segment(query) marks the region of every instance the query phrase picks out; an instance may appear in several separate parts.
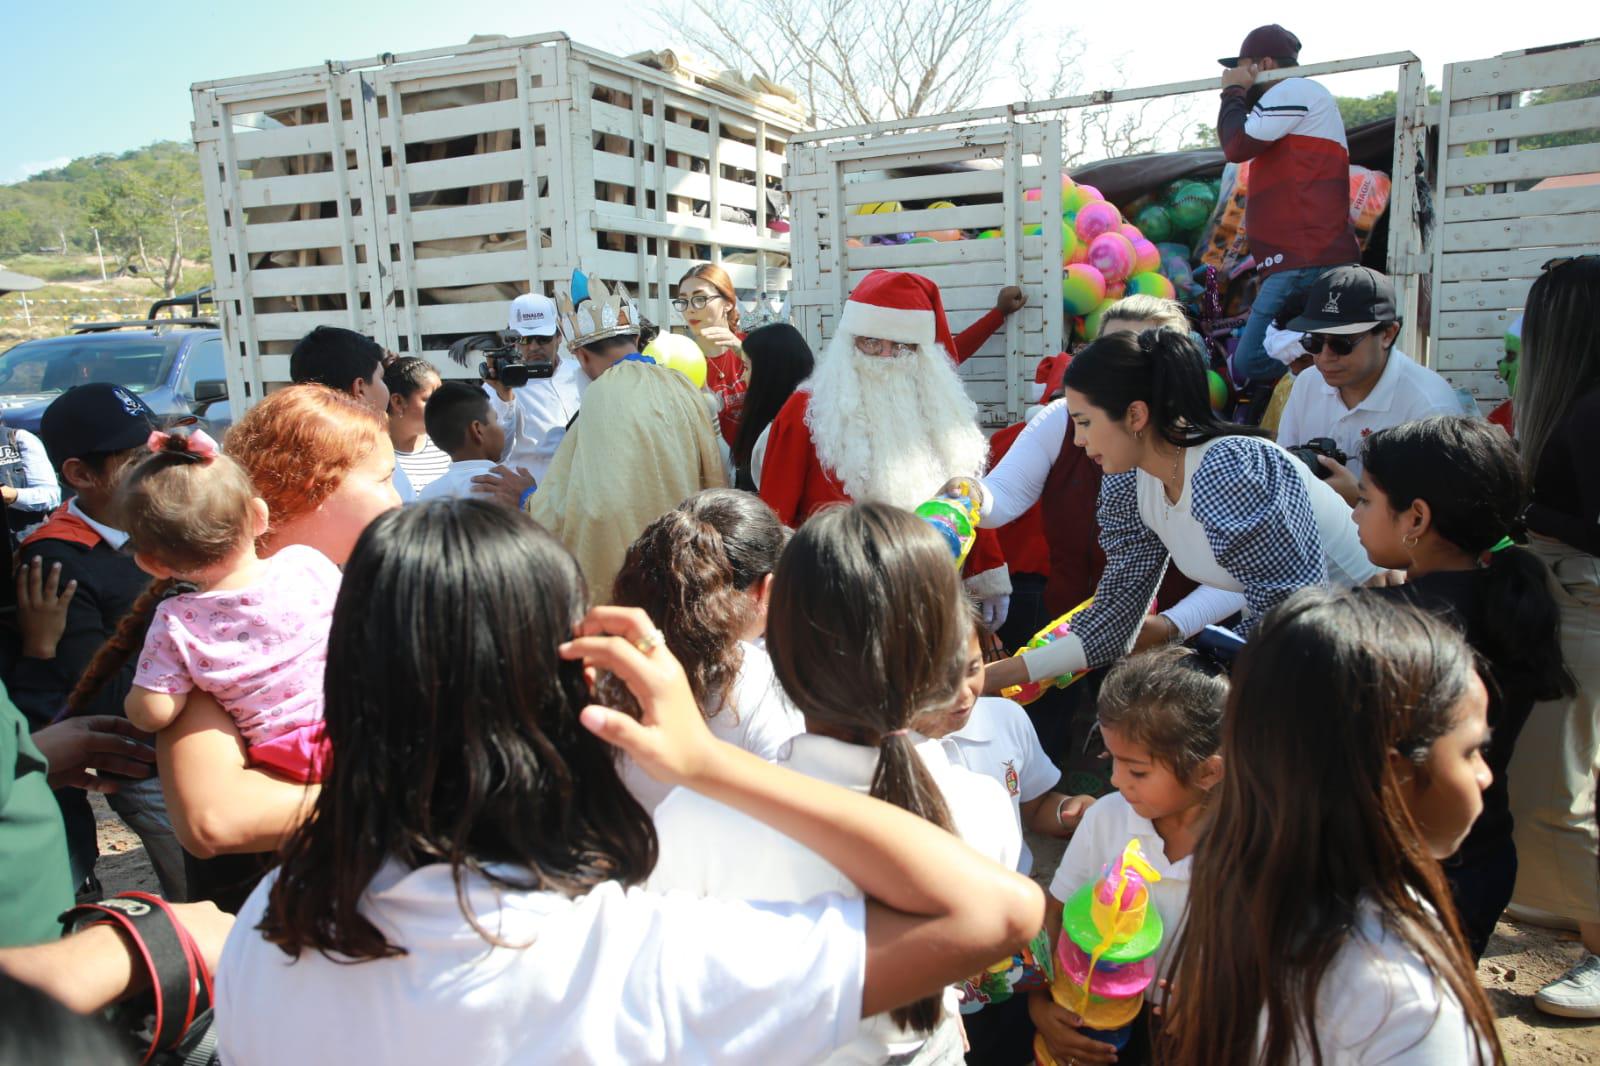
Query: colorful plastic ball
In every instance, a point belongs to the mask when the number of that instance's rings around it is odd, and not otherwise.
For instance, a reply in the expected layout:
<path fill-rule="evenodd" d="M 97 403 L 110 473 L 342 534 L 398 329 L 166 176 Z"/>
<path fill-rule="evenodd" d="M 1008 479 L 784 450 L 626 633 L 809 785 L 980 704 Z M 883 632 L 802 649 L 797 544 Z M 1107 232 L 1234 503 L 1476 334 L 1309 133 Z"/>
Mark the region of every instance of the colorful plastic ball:
<path fill-rule="evenodd" d="M 1210 404 L 1214 412 L 1220 413 L 1227 405 L 1230 391 L 1228 385 L 1221 375 L 1215 370 L 1207 370 Z"/>
<path fill-rule="evenodd" d="M 1164 299 L 1174 299 L 1176 294 L 1173 283 L 1161 274 L 1152 272 L 1135 273 L 1127 282 L 1127 290 L 1131 294 L 1155 296 Z"/>
<path fill-rule="evenodd" d="M 1084 315 L 1094 310 L 1105 298 L 1106 282 L 1104 276 L 1092 266 L 1085 264 L 1074 264 L 1065 268 L 1062 279 L 1063 310 L 1075 315 Z"/>
<path fill-rule="evenodd" d="M 1114 231 L 1120 223 L 1120 214 L 1114 206 L 1103 201 L 1096 201 L 1086 205 L 1078 211 L 1075 223 L 1075 230 L 1079 238 L 1087 243 L 1106 233 Z"/>
<path fill-rule="evenodd" d="M 1087 242 L 1075 241 L 1069 254 L 1064 244 L 1063 251 L 1063 266 L 1084 265 L 1088 264 L 1088 247 Z"/>
<path fill-rule="evenodd" d="M 1130 223 L 1124 222 L 1117 227 L 1117 231 L 1127 238 L 1132 243 L 1136 243 L 1145 238 L 1136 226 Z"/>
<path fill-rule="evenodd" d="M 1103 232 L 1091 241 L 1088 248 L 1088 262 L 1102 274 L 1108 284 L 1124 280 L 1134 271 L 1137 258 L 1133 244 L 1119 232 Z"/>
<path fill-rule="evenodd" d="M 1151 204 L 1140 210 L 1134 218 L 1134 223 L 1148 240 L 1155 243 L 1166 241 L 1172 233 L 1172 220 L 1167 210 L 1159 204 Z"/>
<path fill-rule="evenodd" d="M 1145 238 L 1141 237 L 1133 241 L 1136 259 L 1134 275 L 1158 271 L 1161 263 L 1161 252 L 1154 244 Z"/>
<path fill-rule="evenodd" d="M 908 243 L 914 236 L 910 233 L 892 233 L 873 235 L 868 238 L 869 243 L 876 245 L 902 245 Z"/>
<path fill-rule="evenodd" d="M 1108 282 L 1106 288 L 1106 299 L 1114 302 L 1121 299 L 1126 293 L 1126 282 L 1119 281 L 1114 283 Z"/>
<path fill-rule="evenodd" d="M 858 238 L 852 237 L 848 237 L 845 242 L 847 247 L 858 248 L 864 247 L 864 242 Z"/>
<path fill-rule="evenodd" d="M 1092 202 L 1103 201 L 1107 198 L 1096 187 L 1086 184 L 1078 184 L 1075 187 L 1083 192 L 1087 199 L 1086 202 Z"/>
<path fill-rule="evenodd" d="M 1038 188 L 1030 188 L 1025 190 L 1024 195 L 1025 202 L 1036 202 L 1042 200 L 1042 189 Z"/>
<path fill-rule="evenodd" d="M 1191 233 L 1204 225 L 1216 203 L 1216 198 L 1208 184 L 1192 182 L 1180 187 L 1169 208 L 1173 224 L 1180 230 Z"/>
<path fill-rule="evenodd" d="M 954 202 L 946 200 L 938 200 L 928 204 L 926 209 L 951 209 L 957 206 Z"/>
<path fill-rule="evenodd" d="M 661 365 L 677 371 L 685 376 L 696 389 L 704 387 L 707 375 L 707 363 L 699 345 L 687 336 L 663 330 L 644 349 L 642 354 L 651 358 Z"/>
<path fill-rule="evenodd" d="M 1092 186 L 1074 184 L 1071 188 L 1063 187 L 1063 210 L 1075 212 L 1080 210 L 1089 204 L 1103 199 Z"/>
<path fill-rule="evenodd" d="M 920 234 L 913 237 L 905 243 L 912 244 L 926 244 L 937 243 L 936 239 L 930 235 Z"/>
<path fill-rule="evenodd" d="M 1117 301 L 1112 298 L 1107 298 L 1082 320 L 1083 339 L 1090 340 L 1096 339 L 1100 335 L 1106 311 Z"/>
<path fill-rule="evenodd" d="M 1038 236 L 1042 235 L 1042 223 L 1029 223 L 1023 225 L 1023 232 L 1024 236 Z"/>
<path fill-rule="evenodd" d="M 892 213 L 901 212 L 903 208 L 901 202 L 875 202 L 858 205 L 852 213 L 859 215 L 866 215 Z"/>
<path fill-rule="evenodd" d="M 999 228 L 990 228 L 982 231 L 977 234 L 979 239 L 993 239 L 1003 237 L 1003 230 Z"/>
<path fill-rule="evenodd" d="M 963 232 L 958 229 L 928 231 L 923 235 L 931 238 L 936 241 L 940 242 L 961 241 L 964 237 Z"/>

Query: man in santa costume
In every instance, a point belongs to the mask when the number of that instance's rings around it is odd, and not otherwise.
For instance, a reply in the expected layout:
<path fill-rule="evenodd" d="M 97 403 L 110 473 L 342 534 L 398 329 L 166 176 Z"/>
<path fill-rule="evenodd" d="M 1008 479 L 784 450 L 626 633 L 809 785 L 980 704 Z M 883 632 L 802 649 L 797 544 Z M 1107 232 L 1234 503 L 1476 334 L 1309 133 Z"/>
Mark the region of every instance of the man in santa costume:
<path fill-rule="evenodd" d="M 953 476 L 977 476 L 984 471 L 988 444 L 977 423 L 977 408 L 965 391 L 951 355 L 956 352 L 937 286 L 920 274 L 874 269 L 859 283 L 846 302 L 831 340 L 819 355 L 811 378 L 788 400 L 771 425 L 757 482 L 759 493 L 785 524 L 796 526 L 826 504 L 850 501 L 881 502 L 910 509 L 932 497 Z M 982 529 L 965 566 L 966 588 L 980 605 L 985 627 L 992 631 L 1004 622 L 1012 586 L 994 532 Z"/>

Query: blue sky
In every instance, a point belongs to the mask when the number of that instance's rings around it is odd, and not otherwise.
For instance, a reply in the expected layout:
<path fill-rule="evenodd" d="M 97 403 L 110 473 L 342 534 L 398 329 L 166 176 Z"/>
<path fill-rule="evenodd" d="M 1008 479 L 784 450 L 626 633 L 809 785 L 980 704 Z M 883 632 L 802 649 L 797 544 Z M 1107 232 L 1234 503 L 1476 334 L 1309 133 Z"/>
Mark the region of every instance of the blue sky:
<path fill-rule="evenodd" d="M 581 5 L 473 0 L 391 0 L 357 5 L 336 0 L 241 3 L 231 0 L 133 5 L 102 0 L 0 1 L 0 87 L 6 115 L 0 140 L 0 183 L 12 182 L 77 156 L 130 149 L 160 138 L 188 139 L 191 116 L 188 87 L 195 82 L 462 42 L 474 34 L 522 35 L 560 30 L 585 43 L 619 53 L 673 45 L 693 50 L 693 42 L 652 29 L 647 17 L 671 5 L 589 0 Z M 1600 17 L 1576 17 L 1591 5 L 1562 0 L 1524 5 L 1511 17 L 1503 3 L 1456 3 L 1447 17 L 1415 5 L 1388 5 L 1346 0 L 1316 9 L 1303 7 L 1285 22 L 1305 43 L 1302 60 L 1312 61 L 1409 49 L 1422 57 L 1434 83 L 1443 64 L 1600 34 Z M 1129 9 L 1117 3 L 1032 0 L 1025 19 L 1030 38 L 1071 26 L 1090 47 L 1083 64 L 1087 88 L 1142 85 L 1207 76 L 1217 71 L 1214 57 L 1233 53 L 1252 19 L 1207 19 L 1200 0 L 1148 0 L 1136 5 L 1138 33 L 1130 29 Z M 1361 94 L 1394 87 L 1391 75 L 1350 75 L 1329 84 L 1338 93 Z M 1018 86 L 1001 76 L 985 95 L 990 104 L 1019 98 Z M 1198 104 L 1194 118 L 1210 122 L 1209 103 Z"/>

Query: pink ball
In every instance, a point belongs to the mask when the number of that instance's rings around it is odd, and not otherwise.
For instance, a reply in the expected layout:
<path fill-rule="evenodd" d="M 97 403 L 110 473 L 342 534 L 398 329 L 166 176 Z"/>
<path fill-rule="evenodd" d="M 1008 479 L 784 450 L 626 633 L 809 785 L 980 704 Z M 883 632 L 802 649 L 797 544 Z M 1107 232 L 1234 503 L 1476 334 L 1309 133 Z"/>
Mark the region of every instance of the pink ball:
<path fill-rule="evenodd" d="M 1065 268 L 1062 279 L 1063 309 L 1072 315 L 1082 315 L 1093 311 L 1104 300 L 1106 284 L 1103 275 L 1091 265 L 1073 264 Z"/>
<path fill-rule="evenodd" d="M 1141 237 L 1132 241 L 1137 259 L 1133 274 L 1141 274 L 1159 271 L 1161 260 L 1161 254 L 1159 249 L 1151 242 Z"/>
<path fill-rule="evenodd" d="M 1131 242 L 1135 243 L 1144 238 L 1140 230 L 1134 225 L 1130 223 L 1124 222 L 1116 229 Z"/>
<path fill-rule="evenodd" d="M 1041 200 L 1043 191 L 1039 188 L 1030 188 L 1025 190 L 1024 195 L 1025 201 L 1034 202 Z"/>
<path fill-rule="evenodd" d="M 1133 244 L 1121 234 L 1116 232 L 1103 232 L 1089 243 L 1088 256 L 1089 264 L 1099 270 L 1108 283 L 1120 282 L 1133 273 L 1137 258 Z"/>
<path fill-rule="evenodd" d="M 1105 201 L 1105 197 L 1096 187 L 1086 184 L 1078 184 L 1076 187 L 1083 192 L 1086 197 L 1088 202 Z"/>
<path fill-rule="evenodd" d="M 1085 265 L 1088 261 L 1088 246 L 1086 242 L 1082 242 L 1075 239 L 1070 252 L 1066 252 L 1064 244 L 1064 266 L 1079 265 Z"/>
<path fill-rule="evenodd" d="M 1087 204 L 1078 211 L 1075 227 L 1079 238 L 1086 242 L 1091 242 L 1100 236 L 1109 232 L 1113 232 L 1120 223 L 1120 214 L 1114 206 L 1103 201 L 1097 201 Z"/>

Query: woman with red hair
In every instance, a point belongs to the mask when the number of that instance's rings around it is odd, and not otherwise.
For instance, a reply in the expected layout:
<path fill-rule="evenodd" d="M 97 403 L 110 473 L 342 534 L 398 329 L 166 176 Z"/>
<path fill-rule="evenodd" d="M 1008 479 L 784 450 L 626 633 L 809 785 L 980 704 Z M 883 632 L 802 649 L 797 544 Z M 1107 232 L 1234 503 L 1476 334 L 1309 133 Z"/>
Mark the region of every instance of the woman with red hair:
<path fill-rule="evenodd" d="M 744 334 L 739 331 L 739 315 L 737 295 L 732 280 L 724 268 L 714 263 L 702 263 L 691 268 L 679 281 L 673 305 L 690 328 L 690 335 L 705 355 L 707 367 L 706 387 L 718 399 L 718 429 L 731 448 L 737 434 L 748 382 L 743 346 Z"/>

